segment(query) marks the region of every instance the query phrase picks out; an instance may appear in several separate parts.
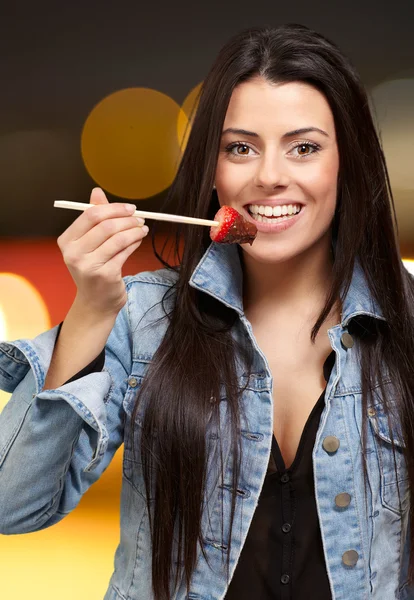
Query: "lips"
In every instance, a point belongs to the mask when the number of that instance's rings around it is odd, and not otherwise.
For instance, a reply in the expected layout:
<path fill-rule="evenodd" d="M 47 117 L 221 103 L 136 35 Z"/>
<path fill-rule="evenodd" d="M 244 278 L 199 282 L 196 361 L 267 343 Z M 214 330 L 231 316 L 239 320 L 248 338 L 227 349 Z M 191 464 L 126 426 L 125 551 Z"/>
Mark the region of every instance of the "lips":
<path fill-rule="evenodd" d="M 295 225 L 297 221 L 303 218 L 303 213 L 306 212 L 306 207 L 302 204 L 299 212 L 293 215 L 286 215 L 290 218 L 284 219 L 276 218 L 270 220 L 266 222 L 257 221 L 250 213 L 246 208 L 242 209 L 246 219 L 247 220 L 255 224 L 259 233 L 281 233 Z"/>
<path fill-rule="evenodd" d="M 271 207 L 289 205 L 289 204 L 303 206 L 304 203 L 296 200 L 290 199 L 279 199 L 277 200 L 269 200 L 265 201 L 261 200 L 257 200 L 251 201 L 243 206 L 247 211 L 249 206 L 253 205 L 264 206 L 269 206 Z"/>

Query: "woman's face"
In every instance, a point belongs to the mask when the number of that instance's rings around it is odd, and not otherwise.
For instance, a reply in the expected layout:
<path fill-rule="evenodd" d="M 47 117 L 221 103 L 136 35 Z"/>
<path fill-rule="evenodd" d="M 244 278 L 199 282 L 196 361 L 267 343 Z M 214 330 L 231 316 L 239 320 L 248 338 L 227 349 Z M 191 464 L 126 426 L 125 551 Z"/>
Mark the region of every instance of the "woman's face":
<path fill-rule="evenodd" d="M 240 247 L 252 257 L 261 262 L 281 262 L 298 255 L 316 244 L 324 244 L 329 248 L 330 228 L 336 206 L 339 160 L 333 116 L 328 103 L 323 94 L 311 86 L 301 82 L 272 84 L 260 77 L 236 86 L 232 95 L 225 119 L 216 172 L 215 183 L 220 205 L 230 205 L 256 224 L 259 232 L 252 246 L 245 244 Z"/>

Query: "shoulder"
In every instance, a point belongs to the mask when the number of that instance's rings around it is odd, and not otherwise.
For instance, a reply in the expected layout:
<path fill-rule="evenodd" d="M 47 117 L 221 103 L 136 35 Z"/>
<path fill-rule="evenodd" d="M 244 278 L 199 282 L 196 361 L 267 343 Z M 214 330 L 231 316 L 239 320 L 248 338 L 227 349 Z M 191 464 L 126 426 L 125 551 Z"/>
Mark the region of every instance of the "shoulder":
<path fill-rule="evenodd" d="M 153 349 L 157 346 L 165 333 L 169 321 L 168 316 L 173 311 L 175 302 L 175 284 L 178 279 L 178 273 L 171 269 L 164 268 L 156 271 L 147 271 L 132 275 L 123 277 L 126 286 L 128 298 L 126 309 L 135 347 L 138 342 L 142 352 L 143 346 L 148 345 L 145 349 L 146 353 L 151 354 Z"/>
<path fill-rule="evenodd" d="M 164 297 L 169 297 L 174 295 L 174 286 L 178 279 L 178 273 L 170 269 L 163 268 L 155 271 L 146 271 L 133 275 L 123 277 L 125 283 L 128 296 L 129 305 L 138 303 L 143 310 L 148 309 L 162 301 Z M 167 294 L 170 289 L 172 294 Z"/>
<path fill-rule="evenodd" d="M 134 288 L 134 287 L 151 289 L 153 286 L 159 287 L 172 288 L 178 279 L 178 272 L 172 269 L 163 268 L 155 271 L 145 271 L 134 275 L 126 276 L 123 278 L 127 287 L 128 292 Z"/>

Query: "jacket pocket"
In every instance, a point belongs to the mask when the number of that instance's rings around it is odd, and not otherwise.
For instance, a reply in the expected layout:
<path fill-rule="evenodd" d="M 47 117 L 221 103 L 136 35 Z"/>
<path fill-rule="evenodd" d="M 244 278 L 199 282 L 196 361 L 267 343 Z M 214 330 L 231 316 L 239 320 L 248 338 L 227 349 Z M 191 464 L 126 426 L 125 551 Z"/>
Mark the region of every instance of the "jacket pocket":
<path fill-rule="evenodd" d="M 382 404 L 378 404 L 369 408 L 368 414 L 371 426 L 373 431 L 380 472 L 381 490 L 381 498 L 383 506 L 393 511 L 398 514 L 401 514 L 407 510 L 409 503 L 409 484 L 405 458 L 405 445 L 402 436 L 400 425 L 394 409 L 394 414 L 390 416 L 391 427 L 386 413 Z M 394 449 L 393 447 L 392 438 L 394 443 Z"/>

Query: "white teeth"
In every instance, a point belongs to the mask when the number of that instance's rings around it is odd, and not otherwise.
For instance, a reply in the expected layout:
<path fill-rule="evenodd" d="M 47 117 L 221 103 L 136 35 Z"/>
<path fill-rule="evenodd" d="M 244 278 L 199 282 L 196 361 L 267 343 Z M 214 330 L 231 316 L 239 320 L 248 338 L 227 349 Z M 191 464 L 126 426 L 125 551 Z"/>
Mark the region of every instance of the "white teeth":
<path fill-rule="evenodd" d="M 292 214 L 288 214 L 283 216 L 278 216 L 277 218 L 273 217 L 268 217 L 263 215 L 251 213 L 254 219 L 255 220 L 259 222 L 273 223 L 286 220 L 291 218 L 297 214 L 292 211 Z"/>
<path fill-rule="evenodd" d="M 274 207 L 261 205 L 254 205 L 252 204 L 248 206 L 249 213 L 255 217 L 262 216 L 264 221 L 269 217 L 278 217 L 282 220 L 280 217 L 285 216 L 290 216 L 299 213 L 301 209 L 301 205 L 292 205 L 292 204 Z"/>

